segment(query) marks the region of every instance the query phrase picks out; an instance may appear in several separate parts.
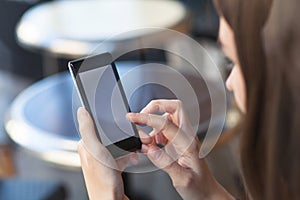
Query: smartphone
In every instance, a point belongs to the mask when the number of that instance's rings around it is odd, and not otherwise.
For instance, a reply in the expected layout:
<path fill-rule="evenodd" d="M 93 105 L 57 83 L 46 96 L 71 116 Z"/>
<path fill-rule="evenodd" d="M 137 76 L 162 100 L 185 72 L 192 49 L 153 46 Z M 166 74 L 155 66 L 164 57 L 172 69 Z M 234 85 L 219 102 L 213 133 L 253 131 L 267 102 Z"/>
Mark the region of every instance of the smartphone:
<path fill-rule="evenodd" d="M 129 105 L 116 67 L 111 55 L 112 54 L 107 53 L 96 55 L 68 62 L 68 66 L 80 98 L 82 104 L 90 114 L 94 122 L 97 136 L 100 142 L 110 151 L 114 158 L 120 157 L 137 150 L 141 149 L 141 142 L 137 130 L 136 125 L 126 120 L 126 113 L 130 112 Z"/>

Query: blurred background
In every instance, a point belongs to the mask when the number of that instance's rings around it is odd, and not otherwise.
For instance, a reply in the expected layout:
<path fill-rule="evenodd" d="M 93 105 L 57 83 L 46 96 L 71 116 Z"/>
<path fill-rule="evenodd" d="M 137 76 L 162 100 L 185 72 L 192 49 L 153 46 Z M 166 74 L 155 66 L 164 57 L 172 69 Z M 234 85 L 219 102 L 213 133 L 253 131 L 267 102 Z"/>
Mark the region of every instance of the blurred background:
<path fill-rule="evenodd" d="M 226 65 L 226 60 L 217 43 L 218 25 L 218 17 L 211 0 L 52 0 L 0 0 L 0 182 L 0 199 L 88 199 L 76 149 L 76 145 L 79 138 L 73 118 L 74 106 L 71 99 L 77 98 L 73 91 L 73 84 L 67 70 L 67 61 L 89 55 L 99 44 L 118 32 L 144 27 L 158 27 L 172 29 L 188 35 L 204 46 L 210 56 L 219 68 L 225 80 L 230 70 Z M 200 140 L 205 136 L 211 114 L 211 103 L 206 85 L 188 63 L 172 53 L 157 49 L 143 49 L 143 43 L 154 42 L 185 52 L 193 53 L 189 46 L 182 44 L 174 38 L 172 42 L 167 44 L 163 42 L 163 32 L 157 31 L 132 34 L 127 37 L 115 37 L 105 44 L 103 51 L 117 51 L 125 46 L 138 46 L 141 50 L 132 51 L 117 58 L 117 67 L 121 76 L 137 65 L 147 63 L 156 62 L 168 64 L 183 74 L 195 91 L 200 105 L 190 105 L 190 111 L 196 106 L 201 110 L 198 133 Z M 231 129 L 237 123 L 239 116 L 231 99 L 231 95 L 227 94 L 228 106 L 226 123 L 219 141 L 207 159 L 215 176 L 227 189 L 238 197 L 243 190 L 239 173 L 238 148 L 238 132 Z M 131 173 L 123 173 L 126 194 L 132 199 L 181 199 L 173 188 L 170 180 L 164 172 L 157 170 L 152 172 L 135 174 Z M 152 99 L 167 98 L 175 98 L 174 94 L 166 88 L 152 84 L 139 88 L 129 101 L 133 111 L 138 111 Z M 203 71 L 208 74 L 213 83 L 215 76 L 210 72 L 211 61 L 204 55 L 194 55 L 195 60 Z M 146 159 L 140 167 L 151 165 Z M 214 95 L 219 95 L 217 90 Z"/>

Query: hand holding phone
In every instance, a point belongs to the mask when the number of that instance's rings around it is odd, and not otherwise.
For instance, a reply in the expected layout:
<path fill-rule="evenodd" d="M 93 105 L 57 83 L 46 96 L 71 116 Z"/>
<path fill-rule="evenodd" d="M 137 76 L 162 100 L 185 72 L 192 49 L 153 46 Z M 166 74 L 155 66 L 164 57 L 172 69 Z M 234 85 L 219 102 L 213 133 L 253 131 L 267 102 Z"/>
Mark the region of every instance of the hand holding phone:
<path fill-rule="evenodd" d="M 135 124 L 131 123 L 126 120 L 126 113 L 130 112 L 129 105 L 114 62 L 112 60 L 112 56 L 108 53 L 98 55 L 80 59 L 69 62 L 69 69 L 73 78 L 74 83 L 77 89 L 80 98 L 83 105 L 90 114 L 94 122 L 96 134 L 99 140 L 110 152 L 115 158 L 128 154 L 141 148 L 141 144 Z"/>

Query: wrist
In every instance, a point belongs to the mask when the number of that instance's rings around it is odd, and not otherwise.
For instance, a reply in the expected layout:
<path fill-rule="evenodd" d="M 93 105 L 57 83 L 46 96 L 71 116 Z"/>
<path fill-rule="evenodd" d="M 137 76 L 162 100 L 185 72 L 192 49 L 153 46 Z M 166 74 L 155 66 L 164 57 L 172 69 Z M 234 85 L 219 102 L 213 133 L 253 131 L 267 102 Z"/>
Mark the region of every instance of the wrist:
<path fill-rule="evenodd" d="M 98 194 L 98 197 L 90 197 L 90 200 L 104 199 L 111 200 L 118 200 L 123 199 L 121 200 L 125 200 L 129 199 L 125 197 L 127 196 L 114 192 L 104 192 L 106 193 L 102 193 L 102 196 L 100 193 L 100 197 Z"/>
<path fill-rule="evenodd" d="M 174 186 L 179 193 L 183 199 L 190 199 L 213 200 L 233 200 L 234 198 L 219 184 L 211 173 L 204 159 L 199 159 L 197 166 L 199 167 L 194 167 L 194 170 L 189 170 L 183 169 L 180 173 L 175 176 L 171 177 L 173 182 Z"/>
<path fill-rule="evenodd" d="M 102 187 L 98 185 L 98 187 L 92 188 L 94 189 L 88 188 L 89 199 L 92 200 L 103 199 L 114 200 L 118 200 L 122 199 L 124 200 L 128 200 L 128 199 L 125 195 L 123 190 L 118 188 L 112 187 Z"/>
<path fill-rule="evenodd" d="M 206 199 L 215 200 L 235 200 L 235 199 L 228 191 L 227 192 L 223 186 L 222 186 L 217 182 L 216 181 L 215 191 L 211 193 L 210 197 Z"/>
<path fill-rule="evenodd" d="M 201 199 L 214 200 L 234 200 L 234 197 L 219 183 L 211 173 L 209 169 L 207 171 L 207 175 L 205 179 L 206 185 L 208 186 L 204 197 Z"/>

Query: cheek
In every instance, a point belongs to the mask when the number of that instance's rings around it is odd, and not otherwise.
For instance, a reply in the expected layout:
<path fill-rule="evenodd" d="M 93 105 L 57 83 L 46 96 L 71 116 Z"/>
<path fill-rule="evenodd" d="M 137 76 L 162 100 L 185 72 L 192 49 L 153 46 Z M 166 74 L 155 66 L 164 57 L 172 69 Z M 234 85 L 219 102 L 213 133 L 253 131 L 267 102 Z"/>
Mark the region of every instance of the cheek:
<path fill-rule="evenodd" d="M 245 83 L 241 72 L 239 69 L 239 67 L 234 67 L 234 68 L 231 73 L 226 82 L 226 85 L 228 89 L 234 93 L 234 97 L 238 107 L 239 107 L 242 112 L 246 112 L 246 94 Z"/>

